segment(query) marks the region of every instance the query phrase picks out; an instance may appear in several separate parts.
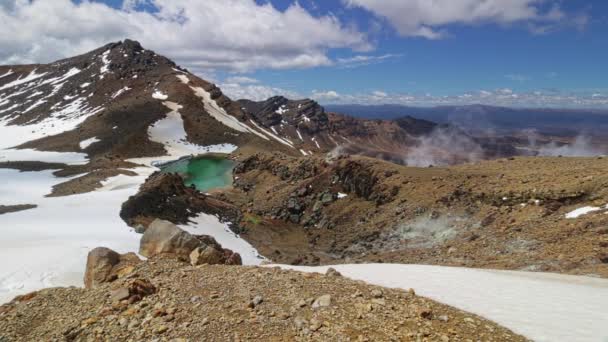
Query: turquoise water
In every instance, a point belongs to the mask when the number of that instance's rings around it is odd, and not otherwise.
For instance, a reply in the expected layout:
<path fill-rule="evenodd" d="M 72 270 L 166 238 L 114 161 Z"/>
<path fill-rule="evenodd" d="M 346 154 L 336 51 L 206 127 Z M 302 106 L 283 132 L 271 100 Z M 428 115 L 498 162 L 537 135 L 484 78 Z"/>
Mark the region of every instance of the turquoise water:
<path fill-rule="evenodd" d="M 220 157 L 199 157 L 201 158 L 186 159 L 161 167 L 161 171 L 167 173 L 178 173 L 184 177 L 184 182 L 187 186 L 194 185 L 198 190 L 203 192 L 213 189 L 229 186 L 232 184 L 232 170 L 234 166 L 234 162 L 230 160 Z"/>

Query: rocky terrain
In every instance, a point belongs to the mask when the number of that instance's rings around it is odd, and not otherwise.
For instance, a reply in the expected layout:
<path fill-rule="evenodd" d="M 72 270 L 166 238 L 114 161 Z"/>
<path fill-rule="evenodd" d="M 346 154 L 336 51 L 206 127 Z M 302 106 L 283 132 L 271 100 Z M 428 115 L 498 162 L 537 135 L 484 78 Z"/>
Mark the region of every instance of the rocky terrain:
<path fill-rule="evenodd" d="M 140 253 L 149 257 L 148 261 L 142 261 L 134 254 L 121 255 L 106 248 L 97 248 L 89 253 L 85 278 L 86 289 L 74 288 L 47 289 L 21 296 L 0 307 L 0 341 L 64 340 L 68 341 L 121 340 L 194 341 L 201 340 L 235 341 L 248 340 L 281 341 L 303 340 L 342 341 L 469 341 L 473 339 L 488 341 L 522 341 L 526 339 L 477 316 L 463 312 L 416 295 L 415 291 L 390 290 L 347 279 L 331 268 L 326 274 L 305 274 L 273 268 L 221 265 L 221 247 L 208 237 L 195 237 L 164 221 L 155 221 L 142 237 Z"/>
<path fill-rule="evenodd" d="M 608 219 L 606 201 L 608 180 L 605 173 L 608 163 L 607 158 L 545 158 L 521 157 L 439 168 L 410 168 L 360 157 L 341 157 L 331 160 L 317 158 L 299 159 L 279 154 L 260 154 L 243 160 L 235 169 L 235 188 L 221 198 L 240 207 L 243 213 L 242 236 L 256 246 L 262 254 L 276 261 L 295 264 L 320 264 L 350 262 L 400 262 L 584 274 L 608 277 Z M 587 206 L 598 207 L 596 211 L 573 218 L 566 218 L 568 213 Z"/>
<path fill-rule="evenodd" d="M 524 137 L 473 136 L 455 127 L 407 117 L 390 120 L 366 120 L 328 112 L 314 101 L 274 97 L 265 101 L 231 100 L 214 84 L 201 79 L 131 40 L 109 44 L 86 54 L 48 64 L 0 67 L 0 129 L 0 171 L 20 184 L 14 188 L 9 180 L 0 190 L 19 198 L 0 198 L 0 219 L 5 226 L 18 227 L 3 246 L 5 260 L 20 252 L 28 267 L 4 264 L 7 275 L 0 278 L 3 294 L 49 286 L 81 271 L 73 256 L 106 240 L 119 250 L 134 252 L 139 241 L 142 260 L 134 253 L 120 254 L 107 248 L 96 248 L 89 254 L 83 288 L 48 289 L 18 297 L 0 308 L 0 341 L 75 340 L 306 340 L 519 341 L 524 339 L 483 319 L 404 291 L 383 289 L 343 278 L 334 270 L 325 275 L 308 275 L 272 268 L 242 267 L 243 260 L 260 264 L 258 252 L 271 262 L 295 265 L 378 263 L 423 264 L 554 272 L 608 278 L 608 182 L 606 158 L 548 158 L 512 157 L 527 152 L 515 149 Z M 236 160 L 232 187 L 203 192 L 184 185 L 183 176 L 158 172 L 160 163 L 215 152 Z M 220 236 L 249 245 L 234 251 L 219 244 Z M 217 233 L 216 237 L 185 232 L 176 226 Z M 39 243 L 45 247 L 45 261 L 35 257 Z"/>

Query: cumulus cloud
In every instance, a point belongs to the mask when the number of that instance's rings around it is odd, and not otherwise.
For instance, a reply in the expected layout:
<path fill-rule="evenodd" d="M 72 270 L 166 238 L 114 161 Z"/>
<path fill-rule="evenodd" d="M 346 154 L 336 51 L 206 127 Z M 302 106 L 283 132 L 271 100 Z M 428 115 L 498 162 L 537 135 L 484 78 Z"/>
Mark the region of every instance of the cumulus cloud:
<path fill-rule="evenodd" d="M 108 42 L 130 38 L 138 40 L 146 47 L 168 56 L 195 72 L 217 69 L 247 71 L 262 68 L 280 69 L 313 67 L 332 64 L 332 60 L 327 56 L 327 49 L 344 48 L 359 51 L 368 51 L 370 46 L 365 35 L 352 27 L 344 25 L 333 15 L 313 16 L 296 2 L 283 11 L 279 11 L 269 3 L 259 4 L 252 0 L 125 0 L 121 9 L 113 8 L 98 2 L 84 1 L 77 3 L 67 0 L 3 0 L 0 9 L 0 64 L 46 62 L 88 51 Z M 154 8 L 152 12 L 142 10 L 142 5 Z"/>
<path fill-rule="evenodd" d="M 557 3 L 548 8 L 542 6 L 545 0 L 438 0 L 431 1 L 427 0 L 342 0 L 347 6 L 363 8 L 386 20 L 403 36 L 423 37 L 429 39 L 439 39 L 447 35 L 445 25 L 456 24 L 470 25 L 488 23 L 495 23 L 503 25 L 518 22 L 526 22 L 535 27 L 548 26 L 548 23 L 556 22 L 562 20 L 565 15 Z"/>
<path fill-rule="evenodd" d="M 443 96 L 435 96 L 431 94 L 424 94 L 388 93 L 380 91 L 374 91 L 369 93 L 341 94 L 334 91 L 316 91 L 312 93 L 313 98 L 324 104 L 359 104 L 364 105 L 395 104 L 415 106 L 467 105 L 477 104 L 512 107 L 549 107 L 572 108 L 608 108 L 608 93 L 599 92 L 585 93 L 572 93 L 556 91 L 543 91 L 517 92 L 508 88 L 500 88 L 502 89 L 473 91 L 455 95 Z"/>
<path fill-rule="evenodd" d="M 321 91 L 313 90 L 311 97 L 313 99 L 320 101 L 326 102 L 333 103 L 332 101 L 339 101 L 345 98 L 345 97 L 341 95 L 337 92 L 332 90 L 326 91 Z"/>
<path fill-rule="evenodd" d="M 274 96 L 280 95 L 292 99 L 299 99 L 305 97 L 294 91 L 285 89 L 261 84 L 241 83 L 230 83 L 224 82 L 219 84 L 220 87 L 223 93 L 233 99 L 247 99 L 257 101 L 262 101 Z"/>

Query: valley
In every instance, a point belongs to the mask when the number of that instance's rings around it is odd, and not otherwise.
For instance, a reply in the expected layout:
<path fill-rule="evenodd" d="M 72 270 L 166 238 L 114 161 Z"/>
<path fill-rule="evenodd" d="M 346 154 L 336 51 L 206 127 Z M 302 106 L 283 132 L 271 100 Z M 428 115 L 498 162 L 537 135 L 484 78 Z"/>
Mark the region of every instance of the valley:
<path fill-rule="evenodd" d="M 292 100 L 279 96 L 260 101 L 230 99 L 216 86 L 130 39 L 106 45 L 85 54 L 48 64 L 0 66 L 0 177 L 0 226 L 4 233 L 0 246 L 0 292 L 0 340 L 23 340 L 62 336 L 77 340 L 104 336 L 109 339 L 191 338 L 232 339 L 226 324 L 240 325 L 236 332 L 249 338 L 346 340 L 350 338 L 388 340 L 396 330 L 402 339 L 519 341 L 526 340 L 550 341 L 567 336 L 585 342 L 607 332 L 601 323 L 608 286 L 608 160 L 597 145 L 592 155 L 561 153 L 578 148 L 573 136 L 555 140 L 548 133 L 539 137 L 539 146 L 555 146 L 556 154 L 537 155 L 540 149 L 526 149 L 527 139 L 512 132 L 490 137 L 455 125 L 407 116 L 391 119 L 363 119 L 328 111 L 312 99 Z M 98 288 L 80 289 L 94 248 L 105 247 L 133 262 Z M 157 244 L 176 248 L 140 261 L 144 237 L 154 239 L 159 220 L 167 222 L 170 238 Z M 181 252 L 192 236 L 226 254 L 206 265 Z M 319 311 L 311 305 L 327 292 L 340 304 Z M 55 309 L 63 320 L 58 328 L 45 319 Z M 129 295 L 114 301 L 111 297 L 126 286 Z M 366 317 L 357 328 L 348 329 L 348 323 Z M 374 286 L 391 287 L 378 294 Z M 558 322 L 574 322 L 576 330 Z M 84 302 L 76 313 L 69 307 Z M 36 323 L 32 332 L 22 327 Z M 534 320 L 518 319 L 525 314 Z M 126 330 L 135 319 L 138 325 Z"/>

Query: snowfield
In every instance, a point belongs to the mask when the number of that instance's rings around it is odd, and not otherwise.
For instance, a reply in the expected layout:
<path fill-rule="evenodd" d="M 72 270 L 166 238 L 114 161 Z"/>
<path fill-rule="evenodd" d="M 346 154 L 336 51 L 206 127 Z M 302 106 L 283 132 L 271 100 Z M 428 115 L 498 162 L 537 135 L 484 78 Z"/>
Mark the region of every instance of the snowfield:
<path fill-rule="evenodd" d="M 599 342 L 608 341 L 608 280 L 595 278 L 542 273 L 472 269 L 436 266 L 384 264 L 331 265 L 344 276 L 376 285 L 407 290 L 412 287 L 418 294 L 489 319 L 531 339 L 540 342 Z M 277 265 L 282 268 L 306 272 L 315 272 L 324 273 L 329 266 L 313 267 Z"/>
<path fill-rule="evenodd" d="M 114 191 L 96 191 L 80 195 L 48 198 L 43 196 L 50 192 L 52 185 L 68 180 L 54 177 L 51 171 L 35 172 L 20 172 L 16 170 L 0 169 L 0 177 L 12 181 L 0 183 L 0 204 L 36 204 L 37 208 L 9 214 L 0 215 L 0 226 L 3 231 L 0 245 L 0 302 L 5 302 L 17 295 L 46 287 L 63 286 L 82 286 L 87 253 L 92 249 L 99 246 L 107 246 L 121 253 L 138 250 L 140 236 L 132 231 L 120 218 L 118 214 L 122 203 L 137 191 L 138 186 Z M 139 177 L 139 181 L 143 181 L 146 177 Z"/>
<path fill-rule="evenodd" d="M 167 101 L 162 103 L 171 111 L 163 118 L 149 128 L 150 139 L 164 144 L 167 155 L 151 158 L 142 158 L 131 160 L 143 166 L 131 169 L 137 176 L 118 175 L 102 181 L 102 186 L 93 192 L 63 197 L 44 197 L 52 191 L 52 186 L 72 179 L 54 177 L 53 171 L 25 172 L 9 169 L 0 169 L 0 179 L 11 181 L 0 182 L 0 205 L 34 204 L 36 208 L 0 215 L 0 227 L 3 231 L 0 241 L 0 303 L 8 301 L 18 295 L 47 287 L 64 286 L 82 286 L 87 254 L 92 248 L 104 246 L 122 253 L 138 251 L 141 235 L 133 232 L 119 216 L 121 204 L 138 191 L 139 187 L 152 172 L 159 170 L 154 166 L 158 162 L 175 160 L 185 156 L 209 153 L 229 153 L 235 150 L 236 146 L 228 144 L 209 146 L 199 146 L 188 142 L 179 109 L 179 104 Z M 88 162 L 86 153 L 66 153 L 10 149 L 25 142 L 76 128 L 89 115 L 81 113 L 62 120 L 51 118 L 39 124 L 24 126 L 10 126 L 0 120 L 0 161 L 40 161 L 73 164 L 83 164 Z M 230 232 L 227 226 L 213 216 L 202 215 L 184 229 L 213 233 L 221 243 L 241 251 L 245 263 L 258 264 L 262 261 L 253 247 Z M 80 142 L 80 147 L 84 149 L 99 140 L 95 137 Z"/>

